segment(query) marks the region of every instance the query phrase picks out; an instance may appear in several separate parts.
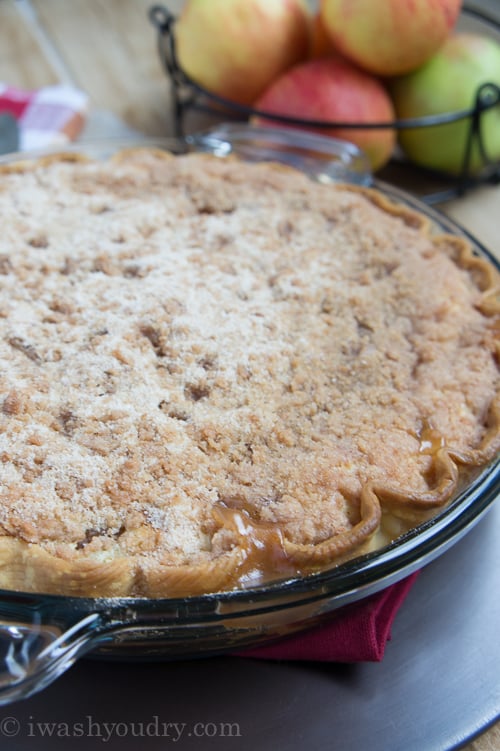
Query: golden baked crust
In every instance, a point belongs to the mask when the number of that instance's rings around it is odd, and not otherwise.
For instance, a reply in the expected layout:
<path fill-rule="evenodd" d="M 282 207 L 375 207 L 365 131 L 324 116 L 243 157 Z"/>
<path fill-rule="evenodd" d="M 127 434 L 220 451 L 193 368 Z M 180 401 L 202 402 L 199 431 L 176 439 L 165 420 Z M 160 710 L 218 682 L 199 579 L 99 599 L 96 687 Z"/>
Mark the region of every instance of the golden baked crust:
<path fill-rule="evenodd" d="M 381 545 L 434 514 L 454 496 L 466 469 L 483 466 L 499 451 L 498 272 L 458 237 L 433 234 L 425 216 L 393 204 L 375 190 L 318 185 L 296 171 L 273 164 L 250 164 L 203 155 L 175 157 L 141 148 L 98 163 L 70 155 L 4 168 L 0 180 L 1 245 L 0 265 L 0 588 L 91 596 L 169 596 L 218 591 L 335 564 Z"/>

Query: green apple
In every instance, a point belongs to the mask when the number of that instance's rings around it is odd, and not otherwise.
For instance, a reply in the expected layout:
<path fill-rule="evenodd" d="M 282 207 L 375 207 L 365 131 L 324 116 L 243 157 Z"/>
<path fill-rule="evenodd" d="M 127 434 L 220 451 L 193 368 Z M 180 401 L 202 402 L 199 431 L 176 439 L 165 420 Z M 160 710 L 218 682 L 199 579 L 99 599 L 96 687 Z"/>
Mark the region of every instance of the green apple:
<path fill-rule="evenodd" d="M 414 72 L 396 79 L 392 83 L 391 92 L 397 116 L 401 119 L 420 117 L 468 110 L 474 106 L 477 90 L 483 84 L 490 83 L 500 86 L 500 44 L 491 38 L 482 35 L 469 33 L 457 33 L 449 38 L 438 53 L 422 67 Z M 471 121 L 467 118 L 450 124 L 400 130 L 399 143 L 410 160 L 422 166 L 457 175 L 461 170 Z M 485 148 L 489 158 L 496 161 L 500 159 L 500 103 L 481 114 L 481 132 Z M 481 169 L 484 163 L 476 144 L 471 155 L 470 172 L 474 173 Z"/>
<path fill-rule="evenodd" d="M 312 38 L 312 14 L 304 0 L 187 0 L 175 25 L 175 35 L 177 55 L 180 66 L 188 76 L 210 92 L 242 104 L 251 104 L 274 79 L 287 69 L 309 55 Z"/>
<path fill-rule="evenodd" d="M 320 13 L 324 28 L 338 51 L 364 69 L 377 75 L 392 76 L 410 72 L 432 57 L 449 35 L 458 17 L 462 0 L 321 0 Z"/>

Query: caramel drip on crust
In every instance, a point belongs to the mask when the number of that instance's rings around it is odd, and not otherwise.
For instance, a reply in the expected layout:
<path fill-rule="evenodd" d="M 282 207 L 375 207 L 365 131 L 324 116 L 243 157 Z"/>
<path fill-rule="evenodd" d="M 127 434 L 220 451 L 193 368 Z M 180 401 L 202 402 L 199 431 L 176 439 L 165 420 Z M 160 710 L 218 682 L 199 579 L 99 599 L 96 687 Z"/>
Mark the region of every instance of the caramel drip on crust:
<path fill-rule="evenodd" d="M 435 456 L 439 450 L 445 446 L 445 438 L 433 427 L 429 421 L 424 421 L 422 429 L 418 436 L 420 443 L 419 449 L 420 453 Z"/>
<path fill-rule="evenodd" d="M 251 510 L 241 505 L 231 506 L 229 501 L 219 503 L 212 509 L 216 521 L 222 528 L 227 529 L 236 537 L 237 545 L 244 553 L 244 562 L 239 573 L 240 580 L 250 581 L 254 580 L 261 581 L 266 578 L 273 578 L 284 575 L 297 573 L 296 569 L 290 566 L 284 543 L 284 534 L 277 524 L 255 520 Z"/>
<path fill-rule="evenodd" d="M 215 510 L 224 526 L 228 526 L 236 532 L 241 545 L 245 551 L 245 560 L 239 575 L 238 585 L 242 585 L 306 573 L 319 564 L 324 564 L 332 560 L 339 564 L 346 553 L 360 552 L 380 523 L 380 508 L 375 496 L 368 489 L 361 494 L 360 511 L 360 521 L 349 530 L 338 533 L 320 542 L 312 544 L 298 544 L 290 540 L 278 524 L 256 521 L 252 516 L 252 512 L 238 502 L 235 508 L 221 503 Z"/>

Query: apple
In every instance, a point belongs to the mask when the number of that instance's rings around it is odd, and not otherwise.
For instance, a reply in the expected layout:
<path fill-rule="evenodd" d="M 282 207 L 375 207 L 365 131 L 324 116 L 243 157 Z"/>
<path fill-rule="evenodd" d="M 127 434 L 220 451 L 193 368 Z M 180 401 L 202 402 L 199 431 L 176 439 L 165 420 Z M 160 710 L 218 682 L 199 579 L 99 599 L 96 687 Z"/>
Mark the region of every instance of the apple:
<path fill-rule="evenodd" d="M 318 121 L 350 123 L 391 123 L 394 119 L 394 111 L 389 95 L 380 81 L 337 56 L 315 59 L 296 65 L 276 80 L 253 105 L 262 112 Z M 374 170 L 383 166 L 391 156 L 396 138 L 394 130 L 390 128 L 371 129 L 333 128 L 311 129 L 322 135 L 328 135 L 354 143 L 366 153 Z M 266 118 L 257 118 L 258 125 L 275 125 L 276 121 Z"/>
<path fill-rule="evenodd" d="M 325 29 L 339 52 L 368 71 L 380 76 L 392 76 L 406 73 L 420 66 L 436 52 L 449 35 L 457 19 L 461 5 L 461 0 L 321 0 L 320 12 Z"/>
<path fill-rule="evenodd" d="M 500 86 L 500 44 L 491 38 L 479 34 L 465 33 L 454 34 L 433 58 L 416 71 L 393 81 L 391 91 L 398 118 L 404 119 L 467 110 L 474 106 L 477 89 L 483 84 L 490 83 Z M 401 130 L 399 136 L 400 145 L 408 157 L 417 164 L 453 174 L 459 173 L 462 167 L 470 123 L 470 117 L 450 124 Z M 481 132 L 487 155 L 494 160 L 500 160 L 500 104 L 481 114 Z M 483 165 L 483 160 L 476 145 L 471 154 L 470 172 L 477 172 Z"/>
<path fill-rule="evenodd" d="M 187 0 L 175 25 L 175 37 L 177 58 L 181 68 L 191 79 L 210 92 L 242 104 L 251 104 L 274 79 L 287 69 L 309 56 L 312 31 L 312 14 L 304 0 Z"/>

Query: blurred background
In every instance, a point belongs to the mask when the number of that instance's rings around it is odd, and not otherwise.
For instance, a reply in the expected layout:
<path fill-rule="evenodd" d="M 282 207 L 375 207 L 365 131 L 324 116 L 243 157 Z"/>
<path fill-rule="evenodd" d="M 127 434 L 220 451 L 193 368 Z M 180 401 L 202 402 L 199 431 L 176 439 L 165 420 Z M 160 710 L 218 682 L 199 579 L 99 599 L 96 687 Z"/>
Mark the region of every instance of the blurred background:
<path fill-rule="evenodd" d="M 0 82 L 26 89 L 34 89 L 56 83 L 68 84 L 83 90 L 89 97 L 90 107 L 88 127 L 92 135 L 103 127 L 119 129 L 121 125 L 151 136 L 169 135 L 172 131 L 168 81 L 157 54 L 156 33 L 148 17 L 148 10 L 156 3 L 150 0 L 25 0 L 0 0 Z M 500 18 L 500 0 L 473 0 L 467 5 L 486 10 Z M 185 0 L 165 0 L 162 4 L 176 16 L 181 10 Z M 314 9 L 319 0 L 308 0 Z"/>

